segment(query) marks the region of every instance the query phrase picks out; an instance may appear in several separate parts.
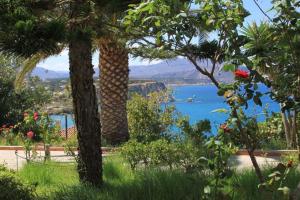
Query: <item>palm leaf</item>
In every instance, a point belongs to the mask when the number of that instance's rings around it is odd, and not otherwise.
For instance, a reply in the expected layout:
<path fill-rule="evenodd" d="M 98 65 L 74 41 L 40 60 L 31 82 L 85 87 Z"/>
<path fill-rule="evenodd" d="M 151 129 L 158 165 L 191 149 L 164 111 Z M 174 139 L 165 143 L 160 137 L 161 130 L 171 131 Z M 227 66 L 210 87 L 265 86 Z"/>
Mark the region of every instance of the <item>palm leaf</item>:
<path fill-rule="evenodd" d="M 26 59 L 23 63 L 23 65 L 20 70 L 16 76 L 15 83 L 14 83 L 16 90 L 20 90 L 20 89 L 25 78 L 27 74 L 31 73 L 38 63 L 44 60 L 48 57 L 50 56 L 50 55 L 43 53 L 38 53 Z"/>

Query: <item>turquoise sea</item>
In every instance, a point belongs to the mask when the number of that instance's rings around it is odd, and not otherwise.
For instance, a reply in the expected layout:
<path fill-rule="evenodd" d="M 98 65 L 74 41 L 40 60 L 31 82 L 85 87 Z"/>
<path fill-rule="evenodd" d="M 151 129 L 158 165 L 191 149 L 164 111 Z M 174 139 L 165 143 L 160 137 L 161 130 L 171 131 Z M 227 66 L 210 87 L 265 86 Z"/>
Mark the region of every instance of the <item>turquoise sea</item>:
<path fill-rule="evenodd" d="M 199 120 L 204 119 L 209 119 L 214 129 L 226 120 L 227 115 L 223 113 L 213 112 L 211 111 L 222 108 L 229 108 L 224 101 L 224 98 L 217 95 L 217 90 L 215 86 L 211 85 L 188 85 L 186 86 L 177 86 L 173 87 L 175 102 L 171 103 L 176 106 L 177 110 L 183 114 L 189 116 L 191 124 Z M 256 115 L 259 121 L 264 120 L 263 109 L 267 106 L 269 112 L 279 112 L 279 107 L 278 103 L 274 102 L 268 95 L 264 95 L 261 100 L 262 100 L 263 106 L 261 107 L 254 104 L 254 102 L 250 102 L 246 113 L 250 115 Z M 260 86 L 259 90 L 263 93 L 269 92 L 267 87 Z M 187 102 L 188 98 L 193 98 L 193 102 Z"/>
<path fill-rule="evenodd" d="M 184 86 L 172 86 L 173 94 L 175 101 L 171 103 L 176 106 L 177 110 L 183 114 L 189 116 L 191 124 L 199 120 L 204 119 L 208 119 L 212 122 L 213 130 L 226 120 L 226 114 L 214 112 L 211 111 L 222 108 L 228 108 L 223 98 L 217 95 L 217 89 L 212 85 L 186 85 Z M 264 116 L 262 112 L 263 108 L 267 106 L 269 111 L 279 112 L 279 105 L 266 95 L 262 97 L 263 107 L 257 106 L 252 102 L 249 103 L 249 107 L 246 111 L 247 114 L 257 115 L 258 120 L 263 120 Z M 61 127 L 64 128 L 65 126 L 65 121 L 64 116 L 58 115 L 53 115 L 51 119 L 57 120 L 61 122 Z M 72 116 L 68 114 L 68 127 L 74 126 L 74 120 Z M 269 92 L 266 87 L 260 86 L 259 90 L 263 93 Z M 193 102 L 188 102 L 188 98 L 193 98 Z"/>

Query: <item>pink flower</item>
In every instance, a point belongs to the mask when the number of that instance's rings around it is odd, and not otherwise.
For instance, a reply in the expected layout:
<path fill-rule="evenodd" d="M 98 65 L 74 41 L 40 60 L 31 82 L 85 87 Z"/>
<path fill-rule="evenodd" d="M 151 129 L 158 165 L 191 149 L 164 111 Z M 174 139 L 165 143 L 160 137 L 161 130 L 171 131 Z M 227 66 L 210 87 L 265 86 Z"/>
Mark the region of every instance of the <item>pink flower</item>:
<path fill-rule="evenodd" d="M 6 128 L 6 125 L 3 125 L 2 128 Z"/>
<path fill-rule="evenodd" d="M 39 120 L 38 119 L 38 112 L 34 112 L 34 116 L 33 116 L 35 121 Z"/>
<path fill-rule="evenodd" d="M 28 133 L 27 131 L 27 138 L 32 139 L 34 136 L 34 132 L 33 131 L 29 131 Z"/>
<path fill-rule="evenodd" d="M 249 78 L 249 73 L 247 71 L 241 70 L 237 70 L 234 72 L 235 76 L 235 77 L 244 78 Z"/>

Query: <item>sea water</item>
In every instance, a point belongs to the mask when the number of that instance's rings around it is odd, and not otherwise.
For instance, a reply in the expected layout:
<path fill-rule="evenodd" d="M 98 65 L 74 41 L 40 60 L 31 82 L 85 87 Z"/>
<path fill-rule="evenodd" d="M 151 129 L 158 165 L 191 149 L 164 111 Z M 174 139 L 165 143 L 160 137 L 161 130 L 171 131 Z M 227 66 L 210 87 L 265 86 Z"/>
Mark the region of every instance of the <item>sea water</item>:
<path fill-rule="evenodd" d="M 227 119 L 228 115 L 223 113 L 213 112 L 214 110 L 222 108 L 228 109 L 228 105 L 224 102 L 224 98 L 217 95 L 217 90 L 215 86 L 211 85 L 186 85 L 182 86 L 170 86 L 173 91 L 174 102 L 169 103 L 174 105 L 180 113 L 189 117 L 191 123 L 193 124 L 199 120 L 206 119 L 210 120 L 212 126 L 214 130 L 222 123 Z M 246 114 L 254 116 L 255 115 L 261 122 L 264 118 L 263 109 L 267 107 L 269 112 L 279 112 L 279 107 L 278 103 L 274 102 L 268 95 L 264 95 L 261 99 L 263 104 L 263 107 L 255 105 L 253 101 L 250 101 L 248 109 L 246 110 Z M 64 115 L 52 115 L 51 118 L 56 121 L 60 121 L 62 129 L 66 127 Z M 67 128 L 74 126 L 74 119 L 72 115 L 67 115 Z M 269 89 L 263 86 L 259 87 L 260 92 L 264 93 L 268 92 Z"/>
<path fill-rule="evenodd" d="M 199 120 L 206 119 L 210 120 L 213 128 L 219 127 L 220 124 L 225 122 L 228 116 L 227 114 L 223 113 L 213 112 L 214 110 L 223 108 L 228 109 L 228 105 L 225 103 L 224 98 L 217 95 L 217 88 L 213 85 L 186 85 L 184 86 L 172 86 L 173 94 L 175 101 L 171 103 L 176 107 L 178 111 L 184 115 L 189 116 L 190 122 L 193 124 Z M 247 115 L 256 116 L 258 121 L 262 121 L 265 117 L 263 110 L 267 108 L 268 112 L 278 112 L 280 108 L 278 103 L 272 100 L 268 95 L 264 95 L 261 99 L 263 104 L 262 106 L 255 105 L 253 101 L 250 101 L 249 104 L 248 109 L 245 111 Z M 269 90 L 266 86 L 259 86 L 259 91 L 266 94 Z M 189 100 L 192 99 L 192 101 Z"/>

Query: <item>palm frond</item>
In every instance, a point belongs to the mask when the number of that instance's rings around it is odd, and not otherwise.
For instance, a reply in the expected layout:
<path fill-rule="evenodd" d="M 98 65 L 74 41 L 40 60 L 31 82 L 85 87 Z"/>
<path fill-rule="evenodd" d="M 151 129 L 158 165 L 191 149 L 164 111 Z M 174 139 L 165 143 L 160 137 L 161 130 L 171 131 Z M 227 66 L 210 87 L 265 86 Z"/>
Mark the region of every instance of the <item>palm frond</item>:
<path fill-rule="evenodd" d="M 44 60 L 48 57 L 50 56 L 50 55 L 43 53 L 38 53 L 28 58 L 24 61 L 22 66 L 19 72 L 17 73 L 16 78 L 14 83 L 16 90 L 18 90 L 20 89 L 25 78 L 27 74 L 31 73 L 38 63 Z"/>

